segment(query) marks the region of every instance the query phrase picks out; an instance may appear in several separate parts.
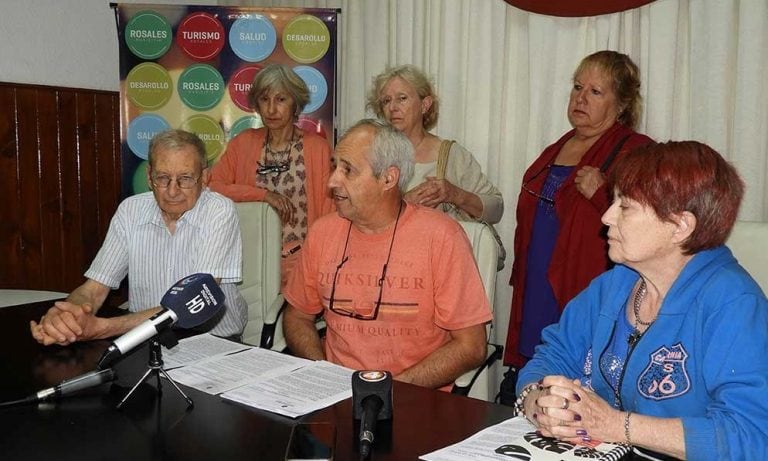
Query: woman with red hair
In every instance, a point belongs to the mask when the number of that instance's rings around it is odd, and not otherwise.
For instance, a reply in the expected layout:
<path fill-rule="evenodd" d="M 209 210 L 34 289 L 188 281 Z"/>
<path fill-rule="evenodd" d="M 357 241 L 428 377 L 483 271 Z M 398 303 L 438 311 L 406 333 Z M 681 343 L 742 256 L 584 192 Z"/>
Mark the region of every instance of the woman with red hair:
<path fill-rule="evenodd" d="M 542 344 L 519 374 L 517 408 L 545 435 L 571 442 L 592 442 L 597 440 L 632 445 L 652 459 L 765 459 L 768 455 L 768 318 L 768 301 L 759 287 L 724 244 L 734 224 L 745 188 L 735 169 L 710 147 L 694 141 L 664 143 L 638 149 L 619 160 L 609 179 L 615 199 L 601 219 L 608 228 L 609 257 L 617 266 L 600 276 L 568 304 L 559 322 L 542 331 Z"/>

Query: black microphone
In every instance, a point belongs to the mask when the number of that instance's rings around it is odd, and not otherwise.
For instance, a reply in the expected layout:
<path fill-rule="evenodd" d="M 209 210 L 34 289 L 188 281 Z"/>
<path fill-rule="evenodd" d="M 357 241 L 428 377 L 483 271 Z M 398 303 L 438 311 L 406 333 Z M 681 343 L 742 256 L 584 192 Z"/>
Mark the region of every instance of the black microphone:
<path fill-rule="evenodd" d="M 109 366 L 122 356 L 173 325 L 177 325 L 181 328 L 188 329 L 202 324 L 209 320 L 223 308 L 225 297 L 223 292 L 211 274 L 197 273 L 180 280 L 165 293 L 160 303 L 162 310 L 113 341 L 104 353 L 98 363 L 98 368 L 102 369 Z"/>
<path fill-rule="evenodd" d="M 392 418 L 392 374 L 386 371 L 379 371 L 367 370 L 355 372 L 352 377 L 353 409 L 354 418 L 360 420 L 359 443 L 359 449 L 361 457 L 365 458 L 370 455 L 371 447 L 375 440 L 376 426 L 378 420 L 387 420 Z"/>
<path fill-rule="evenodd" d="M 94 371 L 63 381 L 57 385 L 40 391 L 24 399 L 8 402 L 0 403 L 0 407 L 8 407 L 22 404 L 37 403 L 62 397 L 79 391 L 85 389 L 97 386 L 115 379 L 115 372 L 110 368 Z"/>
<path fill-rule="evenodd" d="M 35 395 L 36 401 L 42 401 L 58 397 L 65 396 L 84 389 L 97 386 L 115 379 L 115 372 L 110 368 L 94 371 L 69 379 L 65 380 L 56 386 L 39 391 Z"/>

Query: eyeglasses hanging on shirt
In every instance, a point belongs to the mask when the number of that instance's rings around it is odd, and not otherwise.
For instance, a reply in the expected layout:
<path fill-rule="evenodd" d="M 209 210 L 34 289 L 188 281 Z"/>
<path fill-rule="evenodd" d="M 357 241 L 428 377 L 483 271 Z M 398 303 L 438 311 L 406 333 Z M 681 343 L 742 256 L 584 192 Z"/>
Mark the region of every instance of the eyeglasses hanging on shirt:
<path fill-rule="evenodd" d="M 286 161 L 281 163 L 275 164 L 263 164 L 260 162 L 256 163 L 260 166 L 257 170 L 257 174 L 264 176 L 272 174 L 274 175 L 278 175 L 289 170 L 290 168 L 290 158 Z"/>
<path fill-rule="evenodd" d="M 350 310 L 343 307 L 339 307 L 335 305 L 336 301 L 335 296 L 338 275 L 340 270 L 348 260 L 347 250 L 352 223 L 350 222 L 341 261 L 337 266 L 334 274 L 328 309 L 338 315 L 354 318 L 360 320 L 375 320 L 378 316 L 382 299 L 383 289 L 385 279 L 397 228 L 404 204 L 401 203 L 395 223 L 386 261 L 383 266 L 381 276 L 377 281 L 378 288 L 379 287 L 377 300 L 371 312 L 363 313 L 358 310 Z"/>
<path fill-rule="evenodd" d="M 522 184 L 522 189 L 529 194 L 535 197 L 542 202 L 551 206 L 554 206 L 554 197 L 548 197 L 542 194 L 531 189 L 528 185 L 544 172 L 548 172 L 552 166 L 551 162 L 543 168 Z"/>
<path fill-rule="evenodd" d="M 290 140 L 284 149 L 278 150 L 272 148 L 270 136 L 267 136 L 264 146 L 264 163 L 258 162 L 259 167 L 256 173 L 263 176 L 270 175 L 277 175 L 290 170 L 291 158 L 291 152 L 297 141 L 294 139 L 295 133 L 292 132 Z"/>

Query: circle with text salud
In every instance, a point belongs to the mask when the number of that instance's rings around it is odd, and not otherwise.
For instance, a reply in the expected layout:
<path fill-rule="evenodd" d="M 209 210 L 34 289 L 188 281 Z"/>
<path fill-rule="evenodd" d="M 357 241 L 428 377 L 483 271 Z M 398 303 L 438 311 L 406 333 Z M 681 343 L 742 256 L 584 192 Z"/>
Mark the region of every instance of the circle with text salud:
<path fill-rule="evenodd" d="M 138 116 L 129 123 L 127 137 L 127 142 L 130 149 L 137 157 L 148 160 L 148 149 L 150 140 L 157 134 L 163 131 L 170 129 L 170 124 L 162 117 L 158 115 L 149 113 L 145 113 Z"/>
<path fill-rule="evenodd" d="M 273 24 L 265 17 L 261 15 L 248 15 L 250 16 L 238 18 L 232 25 L 229 34 L 230 45 L 233 51 L 240 59 L 250 62 L 258 62 L 264 60 L 272 54 L 276 45 L 276 31 Z"/>
<path fill-rule="evenodd" d="M 326 53 L 330 46 L 330 33 L 325 23 L 315 16 L 304 14 L 296 17 L 289 22 L 284 28 L 282 38 L 282 45 L 286 52 L 293 60 L 304 64 L 313 63 L 321 59 Z"/>
<path fill-rule="evenodd" d="M 194 64 L 183 71 L 179 78 L 177 86 L 179 96 L 183 103 L 192 109 L 202 111 L 210 109 L 217 105 L 221 100 L 224 94 L 224 81 L 218 70 L 211 66 L 206 64 Z"/>
<path fill-rule="evenodd" d="M 132 69 L 126 77 L 125 82 L 125 91 L 127 96 L 130 101 L 140 108 L 146 110 L 155 110 L 165 105 L 171 98 L 173 91 L 173 85 L 172 80 L 167 70 L 163 67 L 153 62 L 146 62 L 138 65 Z"/>
<path fill-rule="evenodd" d="M 172 34 L 171 27 L 167 20 L 161 15 L 153 11 L 140 11 L 133 16 L 126 26 L 124 36 L 128 49 L 139 58 L 151 60 L 159 58 L 163 55 L 170 49 L 172 42 Z"/>
<path fill-rule="evenodd" d="M 324 76 L 315 68 L 308 66 L 297 66 L 292 69 L 306 84 L 310 92 L 310 100 L 301 113 L 310 113 L 315 111 L 320 108 L 327 98 L 328 90 L 328 86 Z"/>
<path fill-rule="evenodd" d="M 223 149 L 225 138 L 224 131 L 218 122 L 211 117 L 204 114 L 197 114 L 191 116 L 183 122 L 180 128 L 187 131 L 194 133 L 204 142 L 206 148 L 207 158 L 209 162 L 215 159 L 219 156 Z"/>
<path fill-rule="evenodd" d="M 250 128 L 257 129 L 263 126 L 261 118 L 256 116 L 246 116 L 237 120 L 232 126 L 229 132 L 228 136 L 228 140 L 231 140 L 243 131 Z"/>
<path fill-rule="evenodd" d="M 251 64 L 242 67 L 235 71 L 229 81 L 228 88 L 230 98 L 238 108 L 246 112 L 250 112 L 254 109 L 250 105 L 248 94 L 251 88 L 255 76 L 263 67 L 257 64 Z"/>
<path fill-rule="evenodd" d="M 187 16 L 179 23 L 176 34 L 176 43 L 188 56 L 197 61 L 204 61 L 209 60 L 217 56 L 223 48 L 225 43 L 225 35 L 224 28 L 220 21 L 215 17 L 207 13 L 197 12 Z"/>

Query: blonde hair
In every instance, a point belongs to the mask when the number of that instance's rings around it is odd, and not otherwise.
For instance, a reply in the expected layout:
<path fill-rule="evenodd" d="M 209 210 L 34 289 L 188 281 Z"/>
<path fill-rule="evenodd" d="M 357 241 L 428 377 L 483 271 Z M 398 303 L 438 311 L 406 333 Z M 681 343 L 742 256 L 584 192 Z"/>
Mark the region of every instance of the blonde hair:
<path fill-rule="evenodd" d="M 576 69 L 573 75 L 574 82 L 580 73 L 591 67 L 595 67 L 607 75 L 613 81 L 613 88 L 619 107 L 618 121 L 630 128 L 635 128 L 642 114 L 642 98 L 640 94 L 640 82 L 639 69 L 628 55 L 609 50 L 602 50 L 594 53 L 584 58 Z"/>
<path fill-rule="evenodd" d="M 432 103 L 422 117 L 422 124 L 424 129 L 428 131 L 435 127 L 438 121 L 439 113 L 439 99 L 435 92 L 431 81 L 418 67 L 411 65 L 403 65 L 389 68 L 372 79 L 372 85 L 368 93 L 366 107 L 371 110 L 380 118 L 384 118 L 383 109 L 380 99 L 380 95 L 387 83 L 394 78 L 398 77 L 404 80 L 414 88 L 420 98 L 431 97 Z"/>

